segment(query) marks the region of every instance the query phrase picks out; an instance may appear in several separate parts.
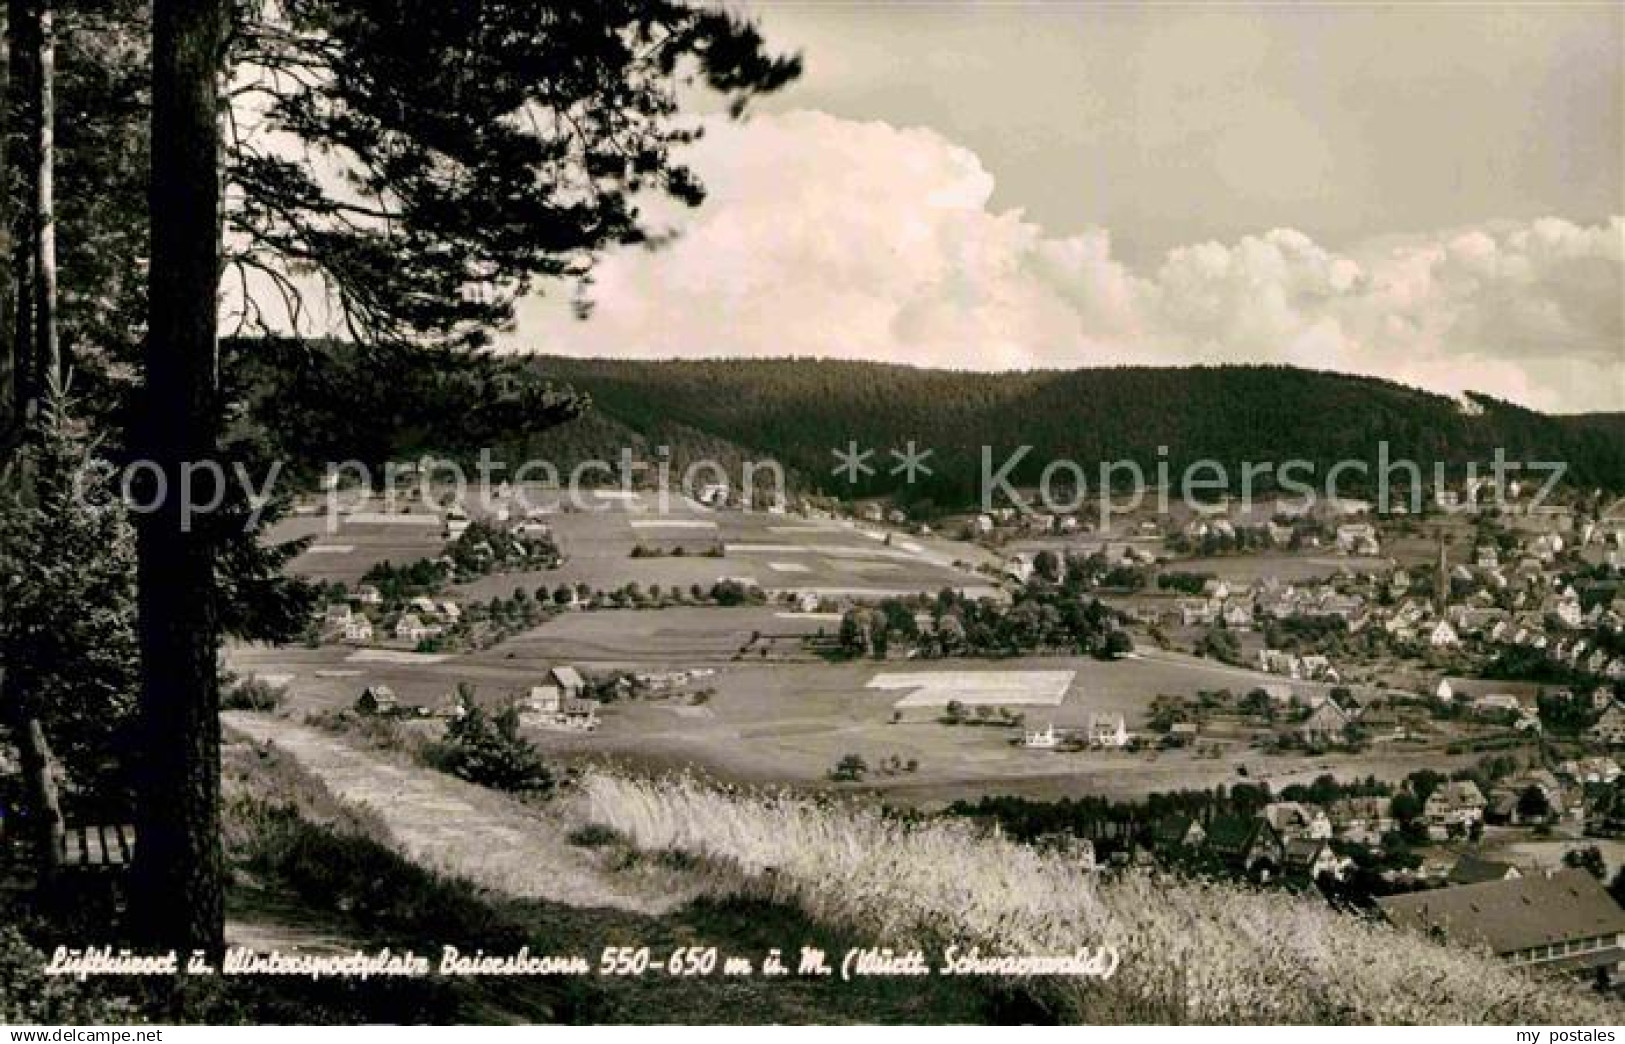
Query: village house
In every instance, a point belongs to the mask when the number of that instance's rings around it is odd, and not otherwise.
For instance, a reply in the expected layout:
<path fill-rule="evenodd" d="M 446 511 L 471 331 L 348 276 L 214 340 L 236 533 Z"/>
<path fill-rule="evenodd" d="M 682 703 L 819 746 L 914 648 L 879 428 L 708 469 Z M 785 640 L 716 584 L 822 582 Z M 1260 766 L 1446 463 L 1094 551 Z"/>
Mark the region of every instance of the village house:
<path fill-rule="evenodd" d="M 374 625 L 367 617 L 357 614 L 345 622 L 343 630 L 343 638 L 346 643 L 365 644 L 374 640 L 375 632 Z"/>
<path fill-rule="evenodd" d="M 1120 714 L 1095 714 L 1090 717 L 1089 728 L 1089 741 L 1092 746 L 1110 748 L 1121 748 L 1127 745 L 1129 738 L 1124 717 Z"/>
<path fill-rule="evenodd" d="M 1180 621 L 1183 626 L 1207 625 L 1213 623 L 1219 612 L 1219 603 L 1206 599 L 1184 599 L 1179 602 Z"/>
<path fill-rule="evenodd" d="M 394 628 L 394 634 L 397 639 L 415 643 L 421 642 L 441 633 L 441 628 L 435 625 L 426 624 L 416 613 L 405 613 L 397 621 Z"/>
<path fill-rule="evenodd" d="M 1391 923 L 1463 946 L 1487 949 L 1511 964 L 1589 977 L 1617 977 L 1625 960 L 1625 913 L 1597 880 L 1584 870 L 1568 870 L 1377 898 L 1378 907 Z"/>
<path fill-rule="evenodd" d="M 1341 553 L 1365 556 L 1372 556 L 1380 554 L 1380 548 L 1375 527 L 1368 523 L 1350 523 L 1337 526 L 1336 532 L 1336 546 Z"/>
<path fill-rule="evenodd" d="M 1022 746 L 1033 749 L 1052 749 L 1057 746 L 1058 740 L 1055 728 L 1052 723 L 1039 730 L 1030 730 L 1025 732 L 1022 739 Z"/>
<path fill-rule="evenodd" d="M 1612 784 L 1621 774 L 1621 768 L 1614 759 L 1603 756 L 1597 756 L 1565 761 L 1559 766 L 1558 773 L 1579 785 L 1592 784 Z"/>
<path fill-rule="evenodd" d="M 369 715 L 381 715 L 393 713 L 398 707 L 398 700 L 392 689 L 388 685 L 378 684 L 365 688 L 356 701 L 355 708 L 358 713 Z"/>
<path fill-rule="evenodd" d="M 1264 818 L 1223 817 L 1215 820 L 1207 827 L 1206 845 L 1209 850 L 1240 869 L 1267 877 L 1283 865 L 1285 854 L 1285 843 Z"/>
<path fill-rule="evenodd" d="M 1610 702 L 1587 732 L 1587 738 L 1594 742 L 1607 746 L 1617 746 L 1625 744 L 1625 707 L 1617 702 Z"/>
<path fill-rule="evenodd" d="M 382 594 L 376 586 L 369 584 L 362 584 L 356 588 L 355 599 L 358 603 L 364 606 L 377 606 L 382 604 Z"/>
<path fill-rule="evenodd" d="M 1379 844 L 1384 835 L 1396 829 L 1397 823 L 1391 812 L 1391 798 L 1377 796 L 1342 799 L 1333 803 L 1328 810 L 1328 817 L 1337 836 L 1352 842 L 1369 845 Z"/>
<path fill-rule="evenodd" d="M 1427 643 L 1434 648 L 1454 648 L 1460 645 L 1460 638 L 1455 628 L 1447 621 L 1439 620 L 1427 634 Z"/>
<path fill-rule="evenodd" d="M 524 710 L 542 719 L 559 719 L 569 716 L 571 704 L 592 703 L 591 711 L 596 718 L 596 701 L 588 701 L 583 698 L 588 684 L 574 667 L 555 667 L 548 671 L 548 679 L 541 685 L 532 685 L 522 704 Z"/>
<path fill-rule="evenodd" d="M 599 725 L 598 713 L 601 706 L 600 700 L 567 698 L 563 701 L 559 714 L 559 723 L 565 727 L 585 731 L 595 731 Z"/>
<path fill-rule="evenodd" d="M 1476 783 L 1470 780 L 1443 782 L 1429 796 L 1424 806 L 1424 813 L 1430 825 L 1448 828 L 1452 826 L 1467 827 L 1482 820 L 1488 803 Z"/>
<path fill-rule="evenodd" d="M 1260 814 L 1284 840 L 1293 841 L 1305 839 L 1324 840 L 1333 837 L 1333 826 L 1325 811 L 1316 806 L 1299 802 L 1273 802 L 1263 808 Z"/>
<path fill-rule="evenodd" d="M 1289 841 L 1284 845 L 1282 861 L 1286 874 L 1317 882 L 1323 875 L 1341 881 L 1351 861 L 1338 857 L 1327 840 L 1319 838 L 1301 838 Z"/>
<path fill-rule="evenodd" d="M 1206 842 L 1207 832 L 1196 818 L 1189 816 L 1176 816 L 1162 819 L 1153 828 L 1153 841 L 1158 848 L 1164 850 L 1196 848 Z"/>
<path fill-rule="evenodd" d="M 1306 719 L 1297 726 L 1297 733 L 1305 740 L 1311 742 L 1335 742 L 1342 739 L 1353 718 L 1333 700 L 1326 699 L 1310 713 Z"/>
<path fill-rule="evenodd" d="M 559 714 L 562 709 L 563 697 L 557 685 L 545 684 L 531 686 L 521 707 L 524 711 L 541 716 L 550 716 Z"/>
<path fill-rule="evenodd" d="M 1226 603 L 1222 613 L 1222 619 L 1226 626 L 1232 630 L 1243 631 L 1251 630 L 1254 618 L 1253 610 L 1251 605 L 1238 600 L 1232 600 Z"/>

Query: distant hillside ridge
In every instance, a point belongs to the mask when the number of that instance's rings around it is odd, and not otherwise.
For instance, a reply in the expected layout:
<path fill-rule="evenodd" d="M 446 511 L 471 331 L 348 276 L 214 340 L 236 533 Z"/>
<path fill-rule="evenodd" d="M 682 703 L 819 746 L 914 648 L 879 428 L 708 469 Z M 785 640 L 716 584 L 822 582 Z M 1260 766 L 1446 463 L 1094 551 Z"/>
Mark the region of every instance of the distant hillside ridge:
<path fill-rule="evenodd" d="M 537 373 L 590 394 L 595 414 L 650 438 L 670 438 L 678 429 L 699 432 L 746 452 L 775 458 L 829 492 L 859 495 L 889 494 L 963 504 L 977 498 L 986 446 L 997 470 L 1022 445 L 1034 448 L 1010 474 L 1014 483 L 1033 484 L 1053 459 L 1077 461 L 1092 478 L 1100 461 L 1134 460 L 1149 472 L 1165 458 L 1176 476 L 1190 462 L 1210 458 L 1236 477 L 1242 462 L 1308 460 L 1321 472 L 1338 460 L 1376 461 L 1379 442 L 1387 442 L 1389 459 L 1416 461 L 1430 480 L 1433 462 L 1443 462 L 1455 476 L 1468 461 L 1485 471 L 1499 447 L 1510 461 L 1562 461 L 1577 485 L 1625 489 L 1625 414 L 1547 415 L 1476 393 L 1462 401 L 1381 379 L 1281 366 L 1128 367 L 995 373 L 922 369 L 885 363 L 799 359 L 646 361 L 533 356 L 528 361 Z M 877 451 L 874 472 L 853 485 L 832 477 L 833 451 L 852 442 Z M 932 477 L 910 484 L 890 470 L 889 448 L 903 449 L 909 439 L 931 452 Z"/>
<path fill-rule="evenodd" d="M 1625 492 L 1625 413 L 1551 416 L 1479 394 L 1462 401 L 1384 380 L 1282 366 L 1127 367 L 994 373 L 923 369 L 886 363 L 805 359 L 653 361 L 526 355 L 460 357 L 396 350 L 359 349 L 342 342 L 248 341 L 224 345 L 227 379 L 253 429 L 302 474 L 316 473 L 330 461 L 360 460 L 373 465 L 435 453 L 469 460 L 483 447 L 505 462 L 547 461 L 565 478 L 583 461 L 617 462 L 625 449 L 638 461 L 667 464 L 674 476 L 709 461 L 735 477 L 744 461 L 780 463 L 794 489 L 849 497 L 886 496 L 956 509 L 979 501 L 985 452 L 997 472 L 1024 446 L 1032 449 L 1007 474 L 1012 485 L 1034 485 L 1050 461 L 1076 462 L 1092 489 L 1101 462 L 1136 461 L 1152 478 L 1163 461 L 1176 479 L 1192 461 L 1214 460 L 1238 485 L 1242 463 L 1307 461 L 1319 476 L 1340 460 L 1377 461 L 1379 443 L 1387 442 L 1389 460 L 1418 462 L 1428 482 L 1438 461 L 1455 477 L 1469 461 L 1485 473 L 1498 447 L 1511 462 L 1565 462 L 1570 482 Z M 853 483 L 833 474 L 837 451 L 855 443 L 872 470 Z M 891 455 L 912 441 L 929 454 L 912 484 Z M 1365 493 L 1359 473 L 1344 473 L 1343 491 Z M 553 403 L 553 389 L 573 389 L 580 401 Z"/>

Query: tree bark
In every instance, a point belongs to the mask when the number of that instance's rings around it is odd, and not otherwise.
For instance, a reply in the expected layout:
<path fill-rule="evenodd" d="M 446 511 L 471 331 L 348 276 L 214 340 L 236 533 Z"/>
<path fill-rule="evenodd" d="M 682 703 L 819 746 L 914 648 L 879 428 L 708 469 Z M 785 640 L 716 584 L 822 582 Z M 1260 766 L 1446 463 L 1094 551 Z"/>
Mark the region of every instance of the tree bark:
<path fill-rule="evenodd" d="M 219 422 L 216 327 L 216 299 L 221 251 L 219 231 L 219 75 L 230 0 L 156 0 L 153 9 L 150 311 L 143 399 L 133 443 L 167 482 L 157 508 L 138 518 L 138 593 L 142 683 L 140 712 L 143 741 L 139 780 L 133 909 L 140 941 L 151 949 L 202 950 L 217 957 L 223 949 L 223 875 L 220 842 L 220 788 L 215 547 L 208 528 L 187 527 L 179 492 L 182 464 L 213 459 Z"/>
<path fill-rule="evenodd" d="M 36 393 L 34 309 L 38 299 L 35 287 L 37 237 L 34 212 L 38 196 L 40 102 L 42 26 L 42 0 L 8 0 L 8 57 L 10 76 L 7 95 L 7 197 L 15 207 L 10 216 L 10 297 L 13 307 L 7 349 L 10 356 L 11 408 L 16 423 L 23 422 Z"/>
<path fill-rule="evenodd" d="M 14 152 L 9 141 L 16 123 L 11 90 L 13 61 L 10 6 L 9 2 L 0 15 L 5 18 L 4 35 L 6 46 L 0 50 L 0 103 L 5 121 L 0 131 L 0 257 L 10 258 L 13 240 L 13 223 L 17 210 L 10 162 Z M 4 458 L 3 444 L 14 420 L 15 378 L 14 341 L 12 335 L 14 316 L 11 279 L 0 279 L 0 459 Z"/>
<path fill-rule="evenodd" d="M 30 129 L 34 136 L 31 159 L 36 163 L 33 180 L 34 197 L 31 210 L 34 260 L 32 358 L 36 398 L 46 393 L 61 375 L 61 360 L 57 326 L 57 270 L 54 208 L 54 141 L 55 47 L 54 17 L 51 0 L 34 0 L 37 11 L 35 74 L 33 89 L 34 117 Z"/>

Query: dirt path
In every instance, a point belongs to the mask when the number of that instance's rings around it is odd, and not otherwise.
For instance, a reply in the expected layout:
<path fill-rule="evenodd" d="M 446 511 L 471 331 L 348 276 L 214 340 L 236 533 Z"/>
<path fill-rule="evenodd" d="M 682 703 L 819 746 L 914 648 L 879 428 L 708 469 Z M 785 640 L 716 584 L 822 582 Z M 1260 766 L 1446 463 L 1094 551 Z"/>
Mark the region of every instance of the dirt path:
<path fill-rule="evenodd" d="M 360 750 L 327 733 L 284 719 L 251 713 L 231 712 L 221 715 L 224 724 L 259 743 L 272 743 L 322 781 L 337 800 L 369 808 L 380 818 L 400 852 L 416 862 L 450 872 L 513 897 L 541 899 L 576 907 L 616 909 L 652 914 L 668 912 L 692 896 L 642 888 L 604 868 L 597 852 L 570 843 L 567 836 L 572 827 L 566 809 L 534 810 L 498 794 L 426 768 L 394 763 L 382 754 Z"/>

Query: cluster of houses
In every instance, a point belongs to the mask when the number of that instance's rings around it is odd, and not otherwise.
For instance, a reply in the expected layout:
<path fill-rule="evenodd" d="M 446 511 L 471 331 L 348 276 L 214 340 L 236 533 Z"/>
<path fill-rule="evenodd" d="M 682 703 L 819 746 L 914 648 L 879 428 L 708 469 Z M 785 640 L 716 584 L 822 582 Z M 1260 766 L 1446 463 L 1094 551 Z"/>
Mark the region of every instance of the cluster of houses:
<path fill-rule="evenodd" d="M 331 604 L 325 607 L 320 624 L 321 637 L 325 640 L 357 645 L 369 645 L 387 636 L 414 645 L 441 634 L 462 617 L 462 609 L 456 602 L 424 596 L 413 598 L 391 622 L 385 623 L 386 616 L 377 608 L 382 602 L 375 587 L 361 584 L 351 603 Z"/>
<path fill-rule="evenodd" d="M 575 667 L 561 666 L 550 669 L 543 684 L 532 686 L 518 704 L 521 724 L 528 727 L 595 731 L 599 726 L 600 701 L 586 698 L 586 681 Z M 369 716 L 455 719 L 463 715 L 463 708 L 455 695 L 448 695 L 432 708 L 404 704 L 389 685 L 373 683 L 364 689 L 354 704 L 356 712 Z"/>
<path fill-rule="evenodd" d="M 1086 730 L 1058 729 L 1051 723 L 1040 729 L 1027 730 L 1022 736 L 1021 745 L 1033 749 L 1054 749 L 1064 745 L 1073 747 L 1084 746 L 1094 749 L 1121 749 L 1129 745 L 1131 738 L 1123 714 L 1091 714 Z"/>
<path fill-rule="evenodd" d="M 1168 818 L 1154 826 L 1151 839 L 1155 848 L 1165 853 L 1199 850 L 1214 854 L 1238 870 L 1266 880 L 1282 874 L 1314 882 L 1324 876 L 1340 881 L 1352 864 L 1333 850 L 1334 827 L 1326 812 L 1315 805 L 1297 802 L 1277 802 L 1267 805 L 1251 818 L 1235 816 L 1214 818 L 1205 822 L 1190 816 Z"/>

